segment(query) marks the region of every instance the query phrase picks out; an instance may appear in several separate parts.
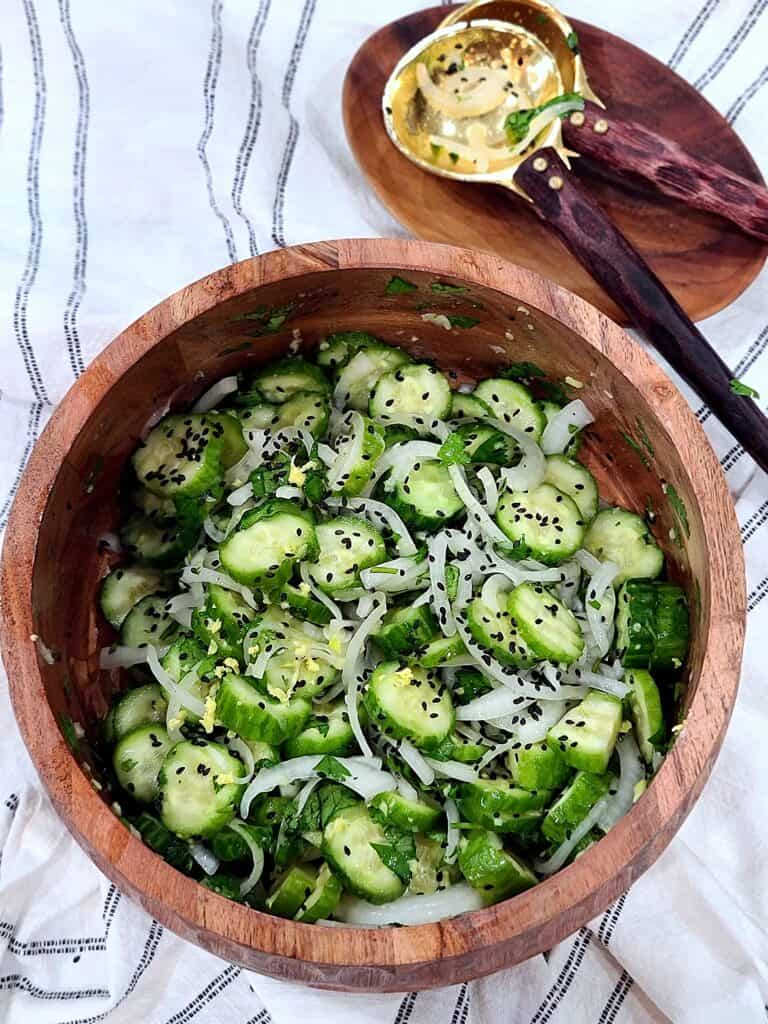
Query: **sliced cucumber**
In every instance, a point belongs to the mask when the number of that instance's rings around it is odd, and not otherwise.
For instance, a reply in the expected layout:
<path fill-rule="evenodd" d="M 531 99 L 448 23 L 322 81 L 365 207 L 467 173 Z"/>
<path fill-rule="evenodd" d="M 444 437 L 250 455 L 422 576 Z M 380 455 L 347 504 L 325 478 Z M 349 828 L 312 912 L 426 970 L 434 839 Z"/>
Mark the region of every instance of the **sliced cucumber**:
<path fill-rule="evenodd" d="M 568 764 L 574 769 L 600 774 L 605 772 L 616 743 L 622 721 L 622 704 L 618 698 L 592 689 L 579 704 L 568 711 L 548 732 L 547 741 L 552 747 L 560 751 Z"/>
<path fill-rule="evenodd" d="M 540 584 L 526 582 L 516 587 L 510 594 L 507 607 L 513 623 L 530 649 L 541 659 L 568 664 L 578 660 L 584 649 L 584 639 L 579 623 L 571 611 L 556 597 Z"/>
<path fill-rule="evenodd" d="M 216 716 L 223 724 L 246 740 L 256 740 L 275 745 L 299 734 L 306 724 L 312 712 L 310 701 L 298 697 L 287 701 L 282 701 L 262 692 L 248 677 L 231 674 L 224 677 L 216 695 Z"/>
<path fill-rule="evenodd" d="M 268 403 L 263 402 L 239 411 L 239 418 L 244 430 L 268 429 L 274 426 L 278 415 L 278 406 Z"/>
<path fill-rule="evenodd" d="M 452 733 L 441 745 L 438 751 L 434 752 L 432 756 L 438 759 L 454 760 L 463 763 L 474 763 L 482 759 L 489 749 L 488 744 L 475 742 L 468 738 L 457 733 Z"/>
<path fill-rule="evenodd" d="M 221 463 L 225 469 L 235 465 L 241 459 L 249 448 L 244 438 L 241 420 L 235 414 L 220 412 L 211 412 L 206 414 L 207 419 L 213 424 L 213 430 L 216 435 L 220 430 L 221 448 Z"/>
<path fill-rule="evenodd" d="M 568 838 L 573 830 L 586 816 L 592 808 L 608 791 L 611 781 L 610 774 L 596 774 L 583 771 L 579 771 L 568 786 L 549 809 L 542 823 L 542 834 L 555 845 L 560 845 Z"/>
<path fill-rule="evenodd" d="M 423 668 L 430 669 L 445 666 L 450 666 L 456 659 L 465 657 L 467 652 L 464 642 L 460 635 L 457 633 L 450 637 L 439 637 L 430 642 L 424 650 L 418 655 L 417 662 Z"/>
<path fill-rule="evenodd" d="M 309 865 L 303 865 L 297 864 L 288 869 L 276 882 L 272 888 L 266 902 L 267 909 L 272 913 L 282 917 L 293 918 L 315 889 L 317 874 L 314 868 Z"/>
<path fill-rule="evenodd" d="M 587 523 L 594 518 L 598 511 L 599 494 L 597 485 L 593 476 L 581 462 L 563 455 L 552 455 L 547 457 L 547 466 L 544 482 L 550 484 L 571 498 L 578 506 L 582 519 Z"/>
<path fill-rule="evenodd" d="M 684 591 L 676 585 L 663 582 L 632 579 L 626 581 L 619 592 L 616 622 L 616 646 L 625 667 L 648 667 L 661 670 L 676 669 L 681 666 L 687 654 L 689 642 L 689 620 L 687 602 Z"/>
<path fill-rule="evenodd" d="M 379 664 L 370 679 L 364 697 L 364 702 L 373 722 L 387 735 L 408 740 L 421 749 L 430 750 L 440 745 L 453 729 L 454 711 L 449 691 L 433 674 L 413 666 L 405 667 L 396 661 Z"/>
<path fill-rule="evenodd" d="M 421 800 L 410 800 L 396 791 L 387 791 L 377 794 L 370 802 L 370 810 L 375 819 L 386 825 L 390 825 L 406 832 L 430 832 L 438 828 L 443 816 L 442 810 Z"/>
<path fill-rule="evenodd" d="M 243 654 L 242 647 L 243 637 L 255 614 L 254 610 L 234 591 L 222 587 L 216 584 L 208 584 L 206 590 L 206 600 L 204 615 L 207 621 L 207 649 L 211 642 L 219 644 L 223 641 L 225 647 L 229 646 L 235 658 L 242 659 Z M 222 653 L 220 647 L 215 653 Z"/>
<path fill-rule="evenodd" d="M 126 616 L 121 626 L 120 643 L 131 648 L 149 645 L 162 646 L 171 643 L 179 630 L 179 625 L 165 610 L 166 598 L 159 595 L 152 595 L 141 600 Z"/>
<path fill-rule="evenodd" d="M 232 818 L 244 787 L 236 781 L 243 775 L 243 765 L 222 744 L 197 738 L 178 742 L 168 753 L 162 765 L 159 778 L 159 795 L 161 803 L 161 817 L 164 825 L 177 835 L 187 837 L 213 835 L 227 824 Z"/>
<path fill-rule="evenodd" d="M 460 392 L 453 392 L 450 420 L 480 420 L 491 417 L 493 413 L 488 405 L 474 394 L 464 394 Z"/>
<path fill-rule="evenodd" d="M 142 725 L 154 723 L 165 723 L 167 703 L 161 687 L 156 682 L 137 687 L 124 693 L 114 707 L 113 722 L 113 741 L 117 741 L 127 734 Z"/>
<path fill-rule="evenodd" d="M 126 552 L 147 566 L 158 568 L 169 568 L 177 565 L 195 542 L 200 530 L 191 523 L 182 524 L 177 520 L 161 521 L 138 514 L 129 517 L 121 527 L 121 541 Z"/>
<path fill-rule="evenodd" d="M 335 392 L 334 400 L 340 402 L 343 398 L 343 404 L 359 411 L 367 412 L 371 394 L 379 378 L 385 373 L 410 362 L 409 356 L 399 349 L 382 344 L 374 346 L 367 346 L 359 350 L 349 361 L 339 374 Z"/>
<path fill-rule="evenodd" d="M 441 528 L 465 510 L 465 506 L 454 488 L 448 467 L 438 460 L 428 459 L 416 463 L 389 495 L 389 502 L 406 523 L 418 529 L 433 530 Z"/>
<path fill-rule="evenodd" d="M 310 569 L 313 579 L 324 592 L 331 594 L 351 589 L 359 585 L 359 574 L 361 570 L 375 565 L 385 560 L 387 556 L 386 548 L 382 535 L 363 518 L 350 515 L 343 515 L 319 524 L 316 530 L 319 547 L 319 555 L 316 562 Z"/>
<path fill-rule="evenodd" d="M 404 422 L 422 433 L 429 433 L 432 420 L 444 420 L 449 418 L 452 398 L 450 385 L 446 377 L 436 368 L 427 364 L 417 363 L 399 367 L 384 374 L 378 380 L 369 401 L 369 415 L 382 422 Z"/>
<path fill-rule="evenodd" d="M 330 490 L 348 497 L 356 496 L 365 488 L 373 472 L 376 462 L 386 447 L 383 433 L 378 425 L 367 416 L 353 410 L 347 413 L 340 422 L 339 430 L 334 440 L 334 445 L 343 469 L 337 481 Z"/>
<path fill-rule="evenodd" d="M 558 749 L 554 749 L 545 742 L 529 743 L 520 749 L 509 752 L 507 758 L 510 774 L 517 785 L 528 790 L 555 790 L 561 788 L 573 772 Z"/>
<path fill-rule="evenodd" d="M 315 712 L 298 735 L 287 740 L 283 747 L 284 754 L 289 758 L 315 754 L 342 755 L 348 753 L 353 747 L 355 741 L 345 704 L 341 701 L 334 705 L 317 705 Z"/>
<path fill-rule="evenodd" d="M 600 511 L 593 520 L 584 538 L 584 548 L 601 561 L 612 561 L 621 568 L 614 582 L 615 587 L 631 578 L 655 578 L 661 573 L 664 563 L 664 556 L 643 519 L 638 515 L 622 508 L 613 508 Z"/>
<path fill-rule="evenodd" d="M 220 478 L 222 463 L 222 430 L 203 415 L 189 413 L 169 416 L 160 422 L 137 449 L 132 458 L 133 467 L 140 482 L 150 491 L 161 497 L 170 497 L 176 495 L 198 496 L 204 493 Z"/>
<path fill-rule="evenodd" d="M 342 879 L 346 888 L 359 897 L 375 904 L 382 904 L 398 898 L 404 891 L 404 882 L 381 860 L 373 845 L 387 845 L 388 840 L 382 826 L 374 822 L 365 806 L 359 803 L 343 810 L 332 819 L 324 829 L 322 847 L 323 853 L 330 866 Z"/>
<path fill-rule="evenodd" d="M 635 669 L 626 673 L 625 681 L 632 687 L 627 699 L 636 737 L 641 755 L 646 762 L 651 764 L 655 752 L 663 742 L 665 735 L 665 726 L 660 693 L 652 676 L 646 670 Z"/>
<path fill-rule="evenodd" d="M 123 566 L 112 571 L 102 582 L 100 592 L 100 603 L 104 616 L 111 625 L 118 629 L 128 614 L 137 603 L 145 597 L 163 592 L 167 589 L 164 574 L 156 570 L 137 566 Z"/>
<path fill-rule="evenodd" d="M 321 626 L 327 625 L 331 621 L 332 615 L 329 609 L 319 601 L 313 597 L 307 584 L 301 584 L 297 587 L 290 584 L 285 584 L 281 592 L 281 599 L 287 603 L 292 613 L 299 619 Z"/>
<path fill-rule="evenodd" d="M 550 484 L 544 483 L 526 492 L 516 491 L 502 493 L 496 512 L 496 522 L 512 543 L 513 554 L 520 558 L 531 556 L 547 565 L 557 564 L 571 557 L 582 545 L 585 535 L 585 525 L 580 510 L 574 501 Z"/>
<path fill-rule="evenodd" d="M 384 427 L 384 434 L 386 447 L 389 448 L 396 444 L 418 439 L 420 435 L 416 430 L 403 424 L 392 424 Z"/>
<path fill-rule="evenodd" d="M 490 408 L 493 417 L 511 425 L 522 432 L 529 434 L 536 441 L 540 441 L 545 425 L 545 417 L 539 406 L 526 387 L 513 381 L 497 378 L 483 380 L 476 388 L 472 395 L 483 402 Z"/>
<path fill-rule="evenodd" d="M 361 331 L 349 331 L 347 332 L 337 332 L 330 335 L 319 344 L 316 357 L 317 363 L 321 366 L 337 370 L 348 362 L 353 354 L 363 348 L 378 348 L 383 345 L 371 334 Z"/>
<path fill-rule="evenodd" d="M 490 691 L 493 687 L 491 682 L 481 671 L 474 669 L 460 669 L 456 672 L 453 693 L 454 700 L 460 704 L 465 704 Z"/>
<path fill-rule="evenodd" d="M 438 634 L 438 627 L 433 614 L 427 605 L 421 605 L 417 607 L 392 608 L 382 619 L 379 630 L 371 635 L 383 653 L 389 659 L 396 658 L 400 655 L 413 653 L 424 649 Z"/>
<path fill-rule="evenodd" d="M 165 757 L 172 744 L 164 727 L 156 722 L 151 722 L 137 727 L 119 739 L 114 749 L 112 762 L 119 785 L 135 799 L 142 803 L 151 803 L 158 794 L 158 777 Z"/>
<path fill-rule="evenodd" d="M 272 586 L 285 582 L 297 562 L 315 557 L 317 549 L 314 522 L 311 513 L 292 502 L 282 499 L 270 499 L 244 516 L 236 532 L 223 543 L 219 550 L 222 566 L 233 578 L 242 583 Z"/>
<path fill-rule="evenodd" d="M 458 804 L 462 819 L 494 831 L 504 833 L 529 833 L 537 828 L 543 816 L 543 809 L 550 800 L 550 793 L 546 791 L 532 791 L 516 786 L 508 779 L 480 779 L 474 783 L 462 783 L 459 788 Z"/>
<path fill-rule="evenodd" d="M 323 863 L 319 871 L 312 891 L 295 915 L 295 920 L 307 923 L 311 923 L 329 918 L 335 911 L 343 893 L 342 883 L 331 871 L 327 864 Z"/>
<path fill-rule="evenodd" d="M 535 662 L 536 656 L 520 634 L 508 610 L 508 592 L 498 591 L 494 594 L 487 595 L 487 601 L 479 597 L 473 599 L 467 607 L 467 626 L 474 640 L 502 664 L 514 667 L 528 667 Z"/>
<path fill-rule="evenodd" d="M 322 368 L 299 358 L 288 358 L 268 364 L 253 377 L 252 384 L 268 403 L 283 404 L 300 392 L 326 394 L 330 393 L 330 383 Z"/>
<path fill-rule="evenodd" d="M 145 516 L 157 523 L 162 523 L 174 520 L 177 514 L 176 506 L 172 498 L 163 498 L 156 495 L 141 485 L 136 485 L 132 490 L 130 496 L 131 505 Z"/>
<path fill-rule="evenodd" d="M 282 404 L 275 407 L 275 412 L 268 426 L 272 429 L 277 430 L 286 427 L 295 427 L 308 430 L 314 437 L 321 437 L 327 429 L 330 409 L 328 401 L 324 395 L 316 391 L 299 391 Z"/>
<path fill-rule="evenodd" d="M 215 665 L 215 658 L 207 655 L 206 651 L 195 637 L 183 636 L 176 639 L 162 659 L 161 664 L 177 683 L 198 664 L 200 675 L 204 675 L 211 671 Z"/>
<path fill-rule="evenodd" d="M 458 861 L 461 872 L 472 887 L 481 892 L 488 903 L 494 903 L 537 885 L 538 878 L 520 857 L 504 848 L 501 838 L 494 832 L 477 830 L 460 843 Z"/>

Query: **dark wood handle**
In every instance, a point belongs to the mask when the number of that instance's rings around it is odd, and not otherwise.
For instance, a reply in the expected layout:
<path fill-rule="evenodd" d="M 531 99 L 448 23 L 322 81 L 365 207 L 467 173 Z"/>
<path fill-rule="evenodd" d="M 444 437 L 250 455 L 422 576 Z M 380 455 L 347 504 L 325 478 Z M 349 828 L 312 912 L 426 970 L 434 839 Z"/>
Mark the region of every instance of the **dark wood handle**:
<path fill-rule="evenodd" d="M 577 183 L 553 148 L 538 150 L 519 167 L 515 179 L 530 198 L 538 215 L 549 224 L 579 261 L 605 290 L 626 312 L 632 321 L 697 393 L 763 470 L 768 471 L 768 420 L 751 399 L 736 395 L 731 390 L 732 373 L 641 256 L 611 222 L 604 212 Z"/>
<path fill-rule="evenodd" d="M 563 134 L 566 145 L 589 160 L 598 172 L 631 184 L 640 179 L 668 196 L 678 199 L 690 206 L 719 215 L 735 224 L 745 232 L 768 242 L 768 189 L 736 174 L 719 164 L 692 155 L 675 142 L 654 133 L 635 122 L 615 119 L 595 104 L 586 102 L 583 123 L 566 118 L 563 123 Z"/>

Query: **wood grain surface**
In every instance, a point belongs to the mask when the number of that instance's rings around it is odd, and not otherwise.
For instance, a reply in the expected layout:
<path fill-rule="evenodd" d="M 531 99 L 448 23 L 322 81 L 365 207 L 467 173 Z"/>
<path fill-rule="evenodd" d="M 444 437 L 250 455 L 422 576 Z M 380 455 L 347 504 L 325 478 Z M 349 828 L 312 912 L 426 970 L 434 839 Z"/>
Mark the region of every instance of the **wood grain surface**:
<path fill-rule="evenodd" d="M 744 628 L 743 560 L 737 524 L 722 472 L 699 424 L 672 383 L 616 325 L 561 287 L 494 256 L 416 241 L 346 240 L 285 249 L 223 269 L 171 296 L 128 328 L 91 364 L 55 412 L 30 458 L 10 517 L 0 569 L 2 650 L 18 724 L 44 785 L 67 827 L 105 874 L 169 928 L 219 955 L 263 973 L 330 989 L 399 991 L 444 985 L 490 973 L 549 948 L 602 910 L 637 878 L 667 845 L 699 794 L 716 758 L 736 696 Z M 495 906 L 433 925 L 375 930 L 300 925 L 227 901 L 179 873 L 135 839 L 109 807 L 116 795 L 91 783 L 99 774 L 91 738 L 114 690 L 121 685 L 120 673 L 98 670 L 98 651 L 113 635 L 95 606 L 100 581 L 112 556 L 99 550 L 98 534 L 117 523 L 116 490 L 122 467 L 144 428 L 166 410 L 193 399 L 219 377 L 286 352 L 296 329 L 310 351 L 328 331 L 363 328 L 436 362 L 459 384 L 492 374 L 510 361 L 533 360 L 549 373 L 584 383 L 579 392 L 596 416 L 583 451 L 605 497 L 641 510 L 650 502 L 656 513 L 654 531 L 666 553 L 671 575 L 687 589 L 692 611 L 692 649 L 687 668 L 686 724 L 653 782 L 623 821 L 572 865 L 534 889 Z M 280 332 L 257 337 L 252 322 L 233 319 L 261 307 L 291 307 Z M 432 312 L 470 312 L 481 321 L 470 329 L 446 330 L 423 320 L 424 304 Z M 407 295 L 384 296 L 385 284 L 395 272 L 418 286 Z M 71 752 L 61 728 L 70 718 L 85 725 L 86 735 Z M 663 488 L 672 484 L 687 508 L 687 529 L 672 510 Z M 437 280 L 466 286 L 461 295 L 435 294 L 429 286 Z M 51 665 L 41 657 L 35 636 L 54 654 Z"/>
<path fill-rule="evenodd" d="M 451 181 L 422 170 L 397 151 L 386 134 L 381 113 L 381 97 L 386 80 L 402 54 L 439 25 L 448 8 L 436 7 L 394 21 L 371 36 L 356 54 L 347 72 L 343 94 L 343 111 L 348 141 L 359 165 L 381 201 L 402 224 L 417 237 L 490 251 L 549 277 L 589 301 L 618 322 L 627 323 L 626 316 L 519 197 L 500 187 Z M 638 185 L 637 178 L 624 173 L 609 178 L 595 172 L 599 164 L 581 159 L 573 162 L 579 174 L 621 232 L 636 247 L 693 320 L 703 319 L 732 302 L 756 276 L 765 261 L 768 247 L 725 220 Z M 693 88 L 663 64 L 625 40 L 572 18 L 591 85 L 607 106 L 610 116 L 634 122 L 673 140 L 688 151 L 722 164 L 743 178 L 762 183 L 761 175 L 745 146 L 725 119 Z"/>

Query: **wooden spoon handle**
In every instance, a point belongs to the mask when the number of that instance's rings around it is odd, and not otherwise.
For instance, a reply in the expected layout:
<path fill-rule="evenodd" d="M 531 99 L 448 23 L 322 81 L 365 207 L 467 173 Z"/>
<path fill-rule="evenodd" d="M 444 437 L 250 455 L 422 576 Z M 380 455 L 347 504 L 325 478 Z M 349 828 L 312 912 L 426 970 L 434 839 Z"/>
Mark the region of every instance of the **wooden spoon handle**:
<path fill-rule="evenodd" d="M 752 399 L 734 394 L 731 389 L 732 374 L 677 302 L 639 254 L 576 181 L 553 148 L 545 148 L 533 153 L 517 170 L 515 181 L 529 196 L 538 215 L 551 226 L 574 255 L 675 369 L 690 385 L 763 470 L 768 471 L 768 421 Z"/>
<path fill-rule="evenodd" d="M 680 200 L 690 206 L 719 215 L 735 224 L 745 232 L 768 242 L 768 189 L 736 174 L 719 164 L 693 156 L 676 143 L 652 132 L 635 122 L 614 119 L 594 103 L 586 102 L 583 123 L 575 123 L 566 117 L 563 123 L 563 138 L 568 147 L 593 162 L 598 173 L 602 169 L 612 178 L 626 178 L 630 184 L 635 180 L 642 179 L 664 194 Z"/>

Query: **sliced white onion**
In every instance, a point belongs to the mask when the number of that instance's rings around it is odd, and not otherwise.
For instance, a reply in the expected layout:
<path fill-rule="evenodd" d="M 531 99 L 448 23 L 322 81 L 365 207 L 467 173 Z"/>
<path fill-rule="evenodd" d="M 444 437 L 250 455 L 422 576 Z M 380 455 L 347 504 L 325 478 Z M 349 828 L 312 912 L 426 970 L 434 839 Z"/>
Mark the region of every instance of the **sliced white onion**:
<path fill-rule="evenodd" d="M 275 496 L 280 499 L 301 501 L 303 498 L 303 491 L 297 486 L 285 484 L 278 487 L 275 492 Z"/>
<path fill-rule="evenodd" d="M 200 719 L 205 715 L 205 706 L 204 702 L 187 691 L 163 668 L 160 662 L 157 651 L 153 646 L 146 647 L 147 655 L 146 659 L 154 676 L 161 685 L 171 696 L 175 697 L 179 706 L 188 709 Z"/>
<path fill-rule="evenodd" d="M 396 775 L 396 784 L 397 790 L 405 799 L 415 801 L 419 800 L 419 794 L 415 787 L 410 784 L 402 775 Z"/>
<path fill-rule="evenodd" d="M 334 619 L 339 620 L 343 620 L 343 615 L 338 605 L 317 586 L 310 573 L 308 563 L 302 562 L 300 565 L 300 575 L 303 583 L 308 587 L 313 597 L 325 606 L 331 613 Z"/>
<path fill-rule="evenodd" d="M 230 506 L 235 507 L 243 505 L 248 499 L 253 497 L 253 486 L 249 480 L 231 492 L 227 497 L 227 502 Z"/>
<path fill-rule="evenodd" d="M 380 927 L 392 924 L 409 925 L 428 923 L 445 919 L 483 908 L 484 902 L 481 894 L 467 883 L 463 882 L 429 895 L 407 895 L 383 905 L 374 905 L 350 895 L 344 895 L 335 914 L 343 922 L 350 925 Z"/>
<path fill-rule="evenodd" d="M 207 516 L 203 523 L 203 527 L 206 534 L 209 537 L 216 543 L 222 543 L 227 537 L 226 531 L 219 529 L 215 524 L 210 516 Z"/>
<path fill-rule="evenodd" d="M 244 774 L 238 777 L 236 781 L 241 784 L 246 784 L 250 782 L 253 777 L 255 768 L 255 760 L 253 752 L 246 742 L 238 736 L 227 740 L 227 746 L 238 754 L 243 764 L 244 770 Z"/>
<path fill-rule="evenodd" d="M 97 538 L 97 543 L 100 547 L 108 549 L 118 554 L 123 550 L 121 542 L 117 534 L 110 531 L 103 531 Z"/>
<path fill-rule="evenodd" d="M 192 413 L 204 413 L 216 407 L 224 397 L 236 391 L 238 387 L 237 376 L 228 376 L 218 381 L 201 396 L 192 408 Z"/>
<path fill-rule="evenodd" d="M 107 670 L 118 668 L 128 668 L 138 664 L 146 663 L 148 647 L 133 647 L 121 645 L 111 647 L 105 647 L 100 650 L 100 668 Z"/>
<path fill-rule="evenodd" d="M 588 575 L 593 576 L 600 570 L 602 563 L 593 555 L 585 549 L 580 549 L 574 554 L 574 559 L 578 564 Z"/>
<path fill-rule="evenodd" d="M 579 843 L 590 831 L 602 814 L 610 798 L 606 795 L 599 800 L 579 824 L 575 826 L 569 836 L 554 852 L 548 859 L 535 861 L 534 868 L 541 875 L 548 876 L 559 870 L 564 864 L 572 852 Z"/>
<path fill-rule="evenodd" d="M 375 602 L 375 598 L 373 593 L 367 592 L 359 599 L 356 608 L 356 614 L 361 619 L 365 618 L 371 611 Z"/>
<path fill-rule="evenodd" d="M 466 704 L 456 707 L 456 718 L 460 721 L 490 721 L 520 712 L 521 708 L 527 707 L 527 701 L 508 687 L 504 686 L 493 690 L 474 699 Z"/>
<path fill-rule="evenodd" d="M 372 751 L 359 720 L 358 707 L 358 685 L 363 676 L 365 664 L 365 647 L 368 637 L 378 626 L 386 611 L 386 603 L 382 601 L 362 622 L 350 639 L 342 675 L 345 686 L 345 702 L 350 724 L 359 747 L 364 755 L 372 757 Z"/>
<path fill-rule="evenodd" d="M 428 561 L 432 604 L 441 630 L 444 636 L 451 637 L 456 634 L 456 625 L 447 592 L 446 577 L 446 559 L 448 539 L 444 531 L 429 539 L 428 548 Z"/>
<path fill-rule="evenodd" d="M 526 714 L 522 716 L 525 720 L 519 727 L 517 731 L 517 738 L 522 744 L 535 743 L 543 741 L 551 727 L 557 723 L 566 712 L 567 704 L 565 700 L 553 700 L 539 704 L 539 714 L 534 717 L 529 706 Z"/>
<path fill-rule="evenodd" d="M 490 515 L 494 515 L 498 503 L 499 495 L 498 487 L 492 473 L 487 466 L 483 466 L 477 472 L 477 476 L 483 487 L 486 507 Z"/>
<path fill-rule="evenodd" d="M 576 432 L 593 422 L 594 418 L 589 410 L 582 400 L 576 399 L 566 405 L 551 417 L 545 428 L 542 437 L 541 445 L 545 454 L 559 454 L 564 452 Z"/>
<path fill-rule="evenodd" d="M 458 827 L 460 819 L 458 808 L 456 802 L 451 798 L 447 798 L 444 806 L 447 824 L 447 828 L 446 847 L 444 857 L 445 862 L 451 864 L 455 861 L 458 849 L 458 846 L 461 833 Z"/>
<path fill-rule="evenodd" d="M 456 118 L 476 117 L 492 112 L 509 98 L 505 87 L 509 75 L 500 68 L 481 67 L 467 67 L 462 71 L 463 83 L 470 87 L 455 94 L 454 78 L 444 76 L 445 85 L 434 83 L 425 62 L 419 62 L 416 67 L 417 84 L 428 104 L 446 116 Z"/>
<path fill-rule="evenodd" d="M 428 565 L 426 559 L 417 562 L 412 555 L 391 560 L 361 571 L 360 575 L 361 581 L 367 589 L 376 590 L 386 593 L 397 593 L 407 590 L 419 589 L 427 584 L 429 577 Z"/>
<path fill-rule="evenodd" d="M 296 809 L 298 814 L 301 814 L 310 796 L 321 780 L 318 778 L 314 778 L 306 782 L 299 792 L 296 802 Z"/>
<path fill-rule="evenodd" d="M 188 584 L 203 583 L 212 583 L 239 594 L 252 609 L 259 608 L 252 592 L 249 588 L 236 582 L 225 573 L 205 567 L 188 566 L 181 572 L 181 581 Z"/>
<path fill-rule="evenodd" d="M 497 429 L 514 439 L 523 454 L 517 466 L 503 468 L 500 475 L 509 490 L 524 491 L 530 490 L 538 486 L 543 480 L 546 473 L 546 460 L 541 447 L 532 437 L 508 423 L 497 419 L 492 419 L 488 421 Z"/>
<path fill-rule="evenodd" d="M 369 498 L 356 497 L 343 500 L 331 498 L 325 502 L 330 507 L 344 506 L 357 511 L 361 510 L 378 521 L 377 525 L 383 522 L 390 531 L 399 538 L 395 543 L 399 556 L 409 556 L 415 554 L 418 549 L 401 517 L 391 507 L 380 501 Z"/>
<path fill-rule="evenodd" d="M 621 568 L 615 563 L 608 561 L 602 564 L 600 569 L 590 578 L 587 588 L 585 602 L 586 615 L 592 634 L 594 642 L 601 659 L 607 654 L 613 640 L 616 599 L 613 583 Z"/>
<path fill-rule="evenodd" d="M 426 757 L 425 761 L 433 770 L 436 776 L 463 782 L 476 782 L 478 778 L 477 770 L 469 765 L 452 760 L 439 761 L 433 758 Z"/>
<path fill-rule="evenodd" d="M 407 740 L 402 740 L 397 743 L 393 743 L 402 758 L 411 769 L 424 786 L 430 786 L 434 780 L 435 774 L 433 769 L 421 753 Z"/>
<path fill-rule="evenodd" d="M 585 686 L 610 694 L 619 698 L 623 698 L 629 692 L 630 688 L 626 683 L 596 672 L 571 667 L 562 671 L 562 681 L 577 686 Z"/>
<path fill-rule="evenodd" d="M 189 844 L 190 854 L 196 862 L 206 874 L 210 876 L 215 874 L 220 866 L 220 862 L 216 856 L 205 846 L 199 842 L 194 842 Z"/>
<path fill-rule="evenodd" d="M 362 494 L 365 498 L 371 495 L 378 480 L 389 470 L 393 471 L 386 483 L 385 489 L 390 490 L 407 475 L 415 462 L 428 459 L 437 459 L 439 455 L 440 445 L 433 442 L 415 440 L 397 443 L 385 451 L 376 463 L 372 476 Z"/>
<path fill-rule="evenodd" d="M 629 811 L 633 804 L 635 787 L 639 781 L 646 776 L 636 741 L 631 733 L 627 733 L 619 741 L 616 748 L 620 764 L 620 772 L 617 790 L 609 799 L 598 819 L 598 825 L 606 832 L 611 828 Z"/>
<path fill-rule="evenodd" d="M 486 510 L 472 492 L 466 479 L 466 475 L 461 467 L 457 465 L 450 465 L 449 472 L 454 488 L 470 514 L 475 520 L 482 534 L 490 543 L 500 545 L 504 547 L 509 547 L 511 543 L 504 533 L 500 530 Z"/>
<path fill-rule="evenodd" d="M 362 415 L 357 411 L 350 411 L 342 417 L 336 417 L 332 418 L 334 443 L 337 447 L 337 453 L 328 473 L 328 486 L 330 491 L 340 491 L 347 482 L 353 469 L 360 461 L 363 449 L 366 426 Z"/>
<path fill-rule="evenodd" d="M 581 575 L 581 568 L 579 564 L 576 560 L 569 560 L 558 567 L 561 573 L 561 580 L 556 589 L 558 598 L 570 609 L 573 609 L 578 598 L 579 586 Z"/>
<path fill-rule="evenodd" d="M 292 786 L 299 782 L 323 777 L 317 773 L 316 768 L 323 758 L 317 755 L 308 755 L 287 760 L 275 766 L 262 769 L 245 789 L 240 804 L 241 817 L 247 818 L 253 800 L 258 796 L 279 787 Z M 390 791 L 395 788 L 395 779 L 391 774 L 366 764 L 357 759 L 343 758 L 334 758 L 350 773 L 343 778 L 343 784 L 356 792 L 367 801 L 380 792 Z"/>
<path fill-rule="evenodd" d="M 244 896 L 253 889 L 260 879 L 263 873 L 265 861 L 264 852 L 245 825 L 235 820 L 229 822 L 229 828 L 242 838 L 249 850 L 252 860 L 252 868 L 247 878 L 240 883 L 240 895 Z"/>

